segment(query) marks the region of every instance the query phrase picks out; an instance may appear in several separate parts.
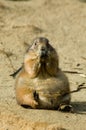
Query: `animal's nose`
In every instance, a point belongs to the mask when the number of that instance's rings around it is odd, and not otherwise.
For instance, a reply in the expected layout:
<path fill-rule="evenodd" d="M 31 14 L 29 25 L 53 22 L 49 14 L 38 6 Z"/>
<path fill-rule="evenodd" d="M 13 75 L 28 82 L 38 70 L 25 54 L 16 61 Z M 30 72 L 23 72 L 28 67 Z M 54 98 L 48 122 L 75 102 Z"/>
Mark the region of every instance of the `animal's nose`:
<path fill-rule="evenodd" d="M 41 51 L 46 51 L 46 49 L 47 48 L 43 47 L 42 46 Z"/>

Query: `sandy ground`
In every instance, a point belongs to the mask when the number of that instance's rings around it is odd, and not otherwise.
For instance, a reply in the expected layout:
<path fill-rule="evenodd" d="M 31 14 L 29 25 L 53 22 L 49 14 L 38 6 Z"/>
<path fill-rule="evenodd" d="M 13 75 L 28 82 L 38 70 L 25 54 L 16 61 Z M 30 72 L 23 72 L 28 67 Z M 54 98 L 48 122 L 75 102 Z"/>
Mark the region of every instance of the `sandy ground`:
<path fill-rule="evenodd" d="M 76 113 L 64 113 L 56 111 L 48 110 L 38 110 L 26 109 L 19 106 L 16 101 L 15 96 L 15 79 L 9 76 L 13 72 L 23 64 L 23 58 L 24 54 L 27 47 L 35 37 L 40 36 L 44 36 L 48 38 L 53 46 L 56 48 L 59 55 L 60 61 L 60 69 L 68 71 L 76 71 L 82 74 L 66 73 L 69 79 L 70 83 L 71 90 L 76 89 L 78 85 L 83 84 L 82 87 L 86 87 L 86 1 L 84 0 L 25 0 L 27 1 L 21 0 L 0 0 L 0 130 L 75 130 L 86 130 L 86 88 L 72 95 L 71 104 L 72 102 L 75 112 Z M 63 127 L 65 129 L 59 129 Z"/>

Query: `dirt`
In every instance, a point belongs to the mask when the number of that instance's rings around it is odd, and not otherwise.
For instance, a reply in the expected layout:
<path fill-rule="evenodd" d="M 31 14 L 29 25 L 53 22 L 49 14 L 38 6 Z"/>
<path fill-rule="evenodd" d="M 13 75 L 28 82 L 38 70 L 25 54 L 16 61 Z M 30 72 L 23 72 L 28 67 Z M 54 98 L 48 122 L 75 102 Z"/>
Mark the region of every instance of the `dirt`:
<path fill-rule="evenodd" d="M 66 113 L 60 112 L 56 110 L 46 110 L 26 109 L 18 105 L 16 101 L 15 94 L 15 79 L 9 75 L 15 71 L 22 65 L 23 61 L 23 57 L 27 48 L 31 44 L 33 39 L 39 36 L 47 37 L 50 41 L 50 42 L 56 49 L 58 53 L 59 57 L 60 65 L 59 63 L 60 68 L 64 71 L 74 71 L 74 73 L 66 73 L 69 79 L 70 85 L 71 90 L 75 90 L 80 84 L 82 87 L 86 87 L 86 1 L 84 0 L 27 0 L 0 0 L 0 130 L 75 130 L 73 129 L 80 130 L 86 130 L 86 89 L 82 89 L 82 90 L 76 93 L 71 95 L 71 104 L 73 105 L 74 113 Z"/>

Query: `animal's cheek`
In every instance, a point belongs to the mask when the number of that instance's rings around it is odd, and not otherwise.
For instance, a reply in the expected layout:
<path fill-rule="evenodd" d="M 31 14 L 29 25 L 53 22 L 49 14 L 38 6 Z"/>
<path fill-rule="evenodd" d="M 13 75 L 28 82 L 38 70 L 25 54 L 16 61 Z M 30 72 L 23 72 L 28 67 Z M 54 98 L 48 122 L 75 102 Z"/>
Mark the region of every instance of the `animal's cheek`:
<path fill-rule="evenodd" d="M 50 55 L 49 54 L 46 58 L 46 64 L 48 67 L 51 63 L 51 59 L 52 60 Z"/>
<path fill-rule="evenodd" d="M 48 57 L 49 56 L 51 55 L 51 51 L 49 49 L 47 52 Z"/>

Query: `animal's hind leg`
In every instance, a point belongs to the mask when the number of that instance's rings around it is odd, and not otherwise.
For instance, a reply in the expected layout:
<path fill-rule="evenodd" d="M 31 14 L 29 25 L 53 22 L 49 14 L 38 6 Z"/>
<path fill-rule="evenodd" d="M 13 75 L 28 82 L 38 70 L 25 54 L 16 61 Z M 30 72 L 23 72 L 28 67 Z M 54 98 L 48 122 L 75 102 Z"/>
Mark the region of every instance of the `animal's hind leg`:
<path fill-rule="evenodd" d="M 22 106 L 30 106 L 32 108 L 36 108 L 38 104 L 37 100 L 36 102 L 35 94 L 36 96 L 35 91 L 31 90 L 28 90 L 28 89 L 24 87 L 25 88 L 19 88 L 16 90 L 16 94 L 17 102 Z"/>

